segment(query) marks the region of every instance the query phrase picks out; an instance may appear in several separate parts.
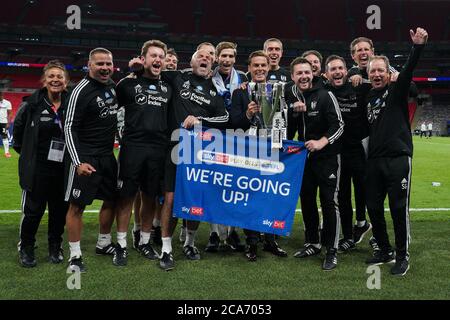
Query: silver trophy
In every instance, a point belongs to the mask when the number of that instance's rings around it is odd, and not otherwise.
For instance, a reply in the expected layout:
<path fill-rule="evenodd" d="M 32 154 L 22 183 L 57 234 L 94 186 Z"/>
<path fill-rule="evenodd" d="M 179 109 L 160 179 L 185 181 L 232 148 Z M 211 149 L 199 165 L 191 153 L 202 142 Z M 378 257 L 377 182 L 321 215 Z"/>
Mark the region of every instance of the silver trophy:
<path fill-rule="evenodd" d="M 272 139 L 272 148 L 282 148 L 282 140 L 287 139 L 287 106 L 284 97 L 284 91 L 285 83 L 281 82 L 269 83 L 258 83 L 250 82 L 248 87 L 250 101 L 255 101 L 261 108 L 261 112 L 255 114 L 254 121 L 259 130 L 259 135 L 268 137 L 269 135 Z"/>

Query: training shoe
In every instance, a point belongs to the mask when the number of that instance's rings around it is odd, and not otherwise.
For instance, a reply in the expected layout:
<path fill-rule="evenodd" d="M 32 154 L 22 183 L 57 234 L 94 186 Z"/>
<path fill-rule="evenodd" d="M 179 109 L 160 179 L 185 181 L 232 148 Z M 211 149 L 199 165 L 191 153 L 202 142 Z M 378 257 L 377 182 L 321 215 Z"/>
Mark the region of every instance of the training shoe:
<path fill-rule="evenodd" d="M 322 268 L 323 270 L 328 271 L 335 269 L 337 265 L 337 250 L 335 249 L 329 249 L 326 254 L 325 259 L 323 263 Z"/>
<path fill-rule="evenodd" d="M 255 262 L 257 259 L 257 246 L 255 245 L 250 245 L 247 252 L 246 251 L 246 256 L 249 262 Z"/>
<path fill-rule="evenodd" d="M 184 246 L 183 250 L 183 254 L 184 252 L 186 258 L 190 260 L 200 260 L 200 255 L 198 249 L 194 246 Z"/>
<path fill-rule="evenodd" d="M 5 154 L 6 159 L 7 158 L 11 158 L 11 154 L 8 152 L 6 153 Z"/>
<path fill-rule="evenodd" d="M 115 249 L 113 256 L 113 265 L 118 266 L 126 266 L 127 264 L 127 259 L 128 253 L 126 248 L 123 248 L 118 244 Z"/>
<path fill-rule="evenodd" d="M 73 272 L 80 271 L 78 272 L 83 273 L 87 272 L 87 268 L 83 262 L 81 255 L 80 257 L 74 257 L 70 259 L 69 263 L 69 267 L 72 271 Z"/>
<path fill-rule="evenodd" d="M 371 230 L 372 228 L 372 224 L 366 221 L 364 225 L 365 226 L 359 227 L 356 225 L 354 225 L 353 230 L 353 240 L 355 244 L 359 244 L 363 239 L 367 232 Z"/>
<path fill-rule="evenodd" d="M 95 251 L 96 254 L 99 255 L 114 255 L 114 253 L 116 249 L 116 247 L 118 247 L 119 246 L 113 243 L 111 243 L 105 247 L 102 248 L 97 245 Z"/>
<path fill-rule="evenodd" d="M 143 244 L 138 247 L 138 251 L 146 258 L 151 260 L 155 260 L 159 259 L 159 255 L 153 248 L 150 243 L 146 243 L 148 244 Z"/>
<path fill-rule="evenodd" d="M 172 253 L 170 253 L 164 252 L 160 260 L 160 264 L 159 262 L 161 268 L 166 271 L 170 271 L 170 270 L 174 269 L 174 261 Z"/>
<path fill-rule="evenodd" d="M 63 250 L 60 245 L 53 245 L 53 244 L 49 246 L 49 262 L 53 264 L 58 264 L 62 262 L 63 262 L 64 259 Z"/>
<path fill-rule="evenodd" d="M 375 238 L 372 236 L 369 240 L 369 245 L 371 246 L 374 253 L 374 255 L 376 251 L 380 251 L 381 250 Z"/>
<path fill-rule="evenodd" d="M 269 241 L 265 240 L 264 243 L 263 250 L 271 253 L 277 256 L 282 257 L 287 257 L 287 252 L 280 248 L 280 247 L 276 241 L 272 240 Z"/>
<path fill-rule="evenodd" d="M 218 252 L 220 244 L 220 239 L 217 233 L 215 232 L 211 232 L 209 239 L 209 241 L 205 249 L 205 252 Z"/>
<path fill-rule="evenodd" d="M 390 271 L 392 275 L 399 276 L 403 276 L 408 272 L 409 268 L 409 260 L 406 258 L 397 258 L 395 264 L 391 269 Z"/>
<path fill-rule="evenodd" d="M 345 253 L 357 247 L 352 239 L 341 239 L 339 242 L 338 248 L 338 252 L 341 253 Z"/>
<path fill-rule="evenodd" d="M 233 251 L 244 252 L 245 250 L 245 245 L 240 242 L 240 238 L 236 230 L 232 230 L 230 234 L 228 236 L 225 241 L 225 244 L 230 247 Z"/>
<path fill-rule="evenodd" d="M 318 248 L 310 244 L 305 244 L 304 247 L 295 253 L 294 252 L 294 257 L 299 258 L 304 258 L 316 255 L 320 253 L 321 252 L 321 248 Z"/>
<path fill-rule="evenodd" d="M 151 233 L 151 238 L 154 244 L 156 244 L 160 246 L 162 246 L 162 240 L 161 227 L 159 226 L 152 228 Z"/>
<path fill-rule="evenodd" d="M 185 242 L 186 238 L 186 228 L 185 226 L 181 226 L 180 230 L 179 241 L 183 243 Z"/>
<path fill-rule="evenodd" d="M 19 261 L 21 266 L 26 268 L 30 268 L 35 267 L 37 263 L 35 257 L 34 250 L 34 246 L 23 246 L 25 247 L 20 247 L 19 252 Z"/>
<path fill-rule="evenodd" d="M 137 231 L 132 231 L 133 244 L 133 248 L 137 250 L 139 250 L 138 247 L 139 249 L 140 235 L 140 230 L 135 230 Z"/>
<path fill-rule="evenodd" d="M 395 262 L 395 255 L 394 251 L 390 250 L 386 252 L 387 251 L 379 250 L 375 250 L 372 258 L 367 259 L 366 262 L 367 264 L 376 265 L 380 265 L 386 263 L 390 263 Z"/>

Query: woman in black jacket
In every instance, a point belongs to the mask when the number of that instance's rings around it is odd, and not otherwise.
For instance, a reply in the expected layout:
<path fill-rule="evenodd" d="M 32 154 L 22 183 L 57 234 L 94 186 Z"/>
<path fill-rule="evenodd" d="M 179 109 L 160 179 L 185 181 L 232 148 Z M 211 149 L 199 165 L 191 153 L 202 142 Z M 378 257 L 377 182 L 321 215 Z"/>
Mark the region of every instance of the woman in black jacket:
<path fill-rule="evenodd" d="M 23 267 L 35 267 L 36 263 L 34 251 L 35 245 L 35 237 L 42 217 L 47 206 L 49 214 L 48 225 L 49 259 L 50 263 L 59 263 L 63 261 L 63 252 L 61 246 L 64 229 L 68 203 L 64 201 L 64 175 L 63 154 L 65 150 L 62 118 L 63 118 L 63 105 L 66 98 L 66 87 L 69 80 L 68 73 L 63 63 L 53 59 L 44 68 L 41 80 L 43 87 L 35 92 L 23 102 L 14 120 L 14 149 L 20 154 L 19 163 L 19 178 L 22 191 L 22 217 L 20 226 L 19 261 Z"/>

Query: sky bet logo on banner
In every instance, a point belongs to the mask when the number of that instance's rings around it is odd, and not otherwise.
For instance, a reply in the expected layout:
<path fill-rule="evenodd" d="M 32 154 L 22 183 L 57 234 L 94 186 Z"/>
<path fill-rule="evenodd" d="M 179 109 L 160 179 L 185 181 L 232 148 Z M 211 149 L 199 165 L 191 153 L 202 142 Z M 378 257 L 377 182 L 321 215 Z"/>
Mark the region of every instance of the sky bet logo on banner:
<path fill-rule="evenodd" d="M 307 151 L 302 142 L 284 141 L 282 149 L 271 149 L 270 138 L 252 137 L 242 134 L 226 134 L 218 130 L 197 128 L 193 130 L 180 129 L 180 142 L 178 146 L 178 160 L 175 195 L 173 212 L 176 217 L 192 220 L 198 220 L 250 229 L 273 234 L 288 236 L 292 227 L 296 206 L 300 191 Z"/>

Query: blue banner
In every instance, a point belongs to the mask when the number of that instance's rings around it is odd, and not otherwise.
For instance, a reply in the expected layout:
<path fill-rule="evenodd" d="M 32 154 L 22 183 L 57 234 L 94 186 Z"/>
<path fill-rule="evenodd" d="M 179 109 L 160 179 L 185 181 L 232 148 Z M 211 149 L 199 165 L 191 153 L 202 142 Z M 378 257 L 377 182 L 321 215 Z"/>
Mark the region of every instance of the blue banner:
<path fill-rule="evenodd" d="M 242 133 L 238 135 L 229 129 L 226 133 L 213 129 L 198 129 L 192 130 L 180 129 L 180 142 L 174 152 L 178 157 L 174 205 L 173 212 L 175 217 L 191 220 L 198 220 L 286 236 L 290 235 L 300 191 L 307 151 L 302 142 L 284 141 L 282 149 L 271 149 L 270 138 L 251 137 Z"/>

